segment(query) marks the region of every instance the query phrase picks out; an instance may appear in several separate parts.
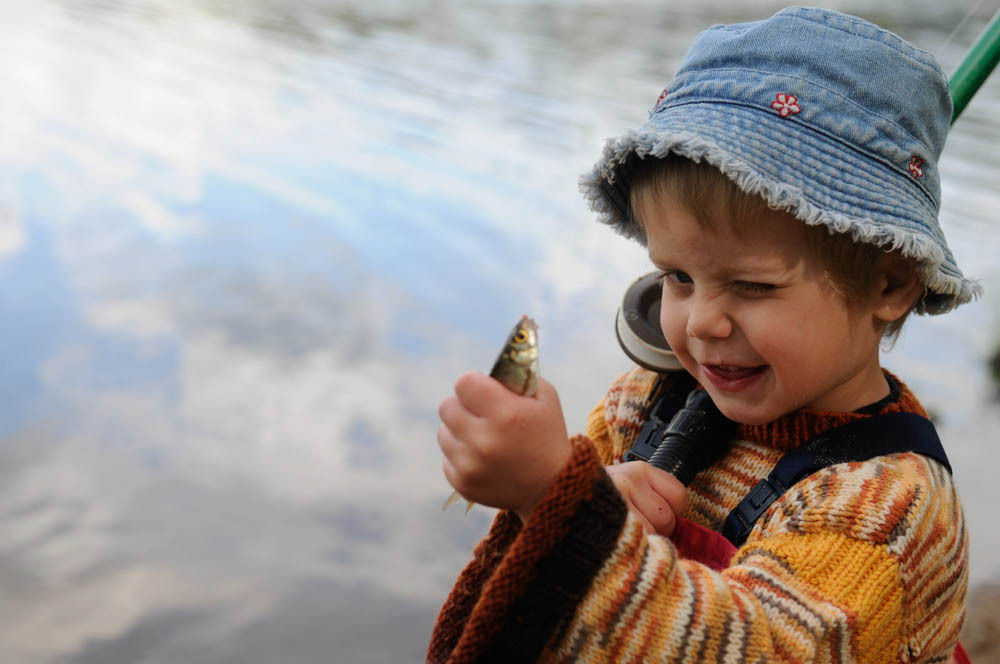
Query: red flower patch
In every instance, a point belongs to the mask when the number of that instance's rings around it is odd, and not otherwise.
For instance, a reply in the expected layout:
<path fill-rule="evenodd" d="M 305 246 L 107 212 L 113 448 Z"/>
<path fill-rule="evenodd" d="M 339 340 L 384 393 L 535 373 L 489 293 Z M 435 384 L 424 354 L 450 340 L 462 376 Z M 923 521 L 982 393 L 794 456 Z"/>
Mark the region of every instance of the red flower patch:
<path fill-rule="evenodd" d="M 924 174 L 923 167 L 926 161 L 918 156 L 914 155 L 908 165 L 908 169 L 911 175 L 915 178 L 922 178 Z"/>
<path fill-rule="evenodd" d="M 801 110 L 796 96 L 783 93 L 778 93 L 775 99 L 771 104 L 772 108 L 778 111 L 781 117 L 786 118 L 791 115 L 798 114 Z"/>

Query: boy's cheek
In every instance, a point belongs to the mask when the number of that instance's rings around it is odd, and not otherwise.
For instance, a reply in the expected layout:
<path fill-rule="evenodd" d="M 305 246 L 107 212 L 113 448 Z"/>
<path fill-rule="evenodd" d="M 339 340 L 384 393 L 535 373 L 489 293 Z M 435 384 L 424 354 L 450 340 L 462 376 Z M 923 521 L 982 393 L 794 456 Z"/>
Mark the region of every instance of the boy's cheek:
<path fill-rule="evenodd" d="M 687 355 L 686 350 L 687 343 L 686 326 L 686 321 L 674 316 L 666 316 L 661 313 L 660 323 L 661 331 L 674 353 L 681 359 L 682 355 Z"/>

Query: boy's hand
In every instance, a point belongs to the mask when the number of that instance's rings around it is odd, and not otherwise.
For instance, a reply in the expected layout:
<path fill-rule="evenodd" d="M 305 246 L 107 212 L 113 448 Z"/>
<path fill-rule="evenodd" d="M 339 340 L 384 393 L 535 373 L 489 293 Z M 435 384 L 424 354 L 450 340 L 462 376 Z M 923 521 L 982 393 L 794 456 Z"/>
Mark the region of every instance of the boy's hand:
<path fill-rule="evenodd" d="M 677 517 L 683 514 L 687 504 L 687 489 L 674 476 L 643 461 L 634 461 L 611 466 L 605 468 L 630 510 L 639 517 L 649 533 L 656 533 L 668 537 L 673 533 Z"/>
<path fill-rule="evenodd" d="M 516 511 L 524 521 L 571 456 L 571 449 L 557 393 L 553 386 L 541 378 L 533 398 L 517 395 L 493 378 L 478 372 L 468 372 L 455 382 L 455 394 L 446 398 L 439 407 L 439 415 L 443 424 L 439 429 L 437 439 L 444 455 L 443 468 L 447 480 L 465 499 L 486 505 Z"/>

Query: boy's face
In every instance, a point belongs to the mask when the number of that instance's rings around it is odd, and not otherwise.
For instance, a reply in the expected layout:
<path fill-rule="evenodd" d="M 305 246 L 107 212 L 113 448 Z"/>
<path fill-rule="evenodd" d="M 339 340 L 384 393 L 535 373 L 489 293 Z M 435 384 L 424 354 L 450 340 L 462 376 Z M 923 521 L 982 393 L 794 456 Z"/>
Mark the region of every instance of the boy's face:
<path fill-rule="evenodd" d="M 738 235 L 729 220 L 718 221 L 713 229 L 704 229 L 680 201 L 665 194 L 658 202 L 646 204 L 642 215 L 652 262 L 665 273 L 660 321 L 665 337 L 685 368 L 707 389 L 716 405 L 730 419 L 746 424 L 762 424 L 802 407 L 826 411 L 850 411 L 878 400 L 889 392 L 878 362 L 879 330 L 874 326 L 873 309 L 860 302 L 850 308 L 826 276 L 824 268 L 809 248 L 803 223 L 785 213 L 769 210 L 748 220 Z"/>

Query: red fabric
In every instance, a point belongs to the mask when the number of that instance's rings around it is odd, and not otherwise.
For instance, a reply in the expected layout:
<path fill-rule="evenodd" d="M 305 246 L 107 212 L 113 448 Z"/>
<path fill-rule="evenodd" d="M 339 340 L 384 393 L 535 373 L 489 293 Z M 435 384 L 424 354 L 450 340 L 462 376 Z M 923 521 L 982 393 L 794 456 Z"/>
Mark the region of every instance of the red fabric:
<path fill-rule="evenodd" d="M 677 549 L 680 557 L 697 561 L 717 571 L 727 568 L 736 550 L 735 546 L 719 533 L 683 518 L 679 516 L 671 540 Z"/>
<path fill-rule="evenodd" d="M 949 660 L 949 664 L 971 664 L 971 661 L 961 642 L 958 642 L 952 656 Z"/>

